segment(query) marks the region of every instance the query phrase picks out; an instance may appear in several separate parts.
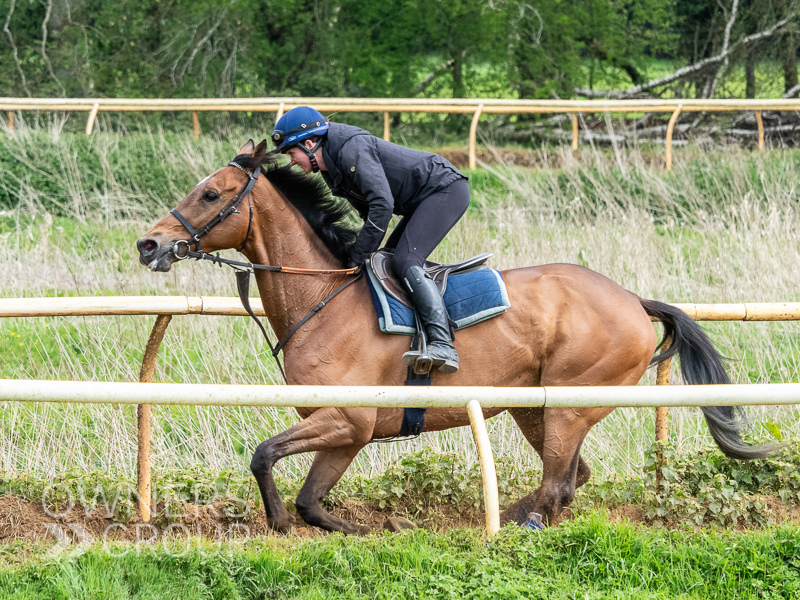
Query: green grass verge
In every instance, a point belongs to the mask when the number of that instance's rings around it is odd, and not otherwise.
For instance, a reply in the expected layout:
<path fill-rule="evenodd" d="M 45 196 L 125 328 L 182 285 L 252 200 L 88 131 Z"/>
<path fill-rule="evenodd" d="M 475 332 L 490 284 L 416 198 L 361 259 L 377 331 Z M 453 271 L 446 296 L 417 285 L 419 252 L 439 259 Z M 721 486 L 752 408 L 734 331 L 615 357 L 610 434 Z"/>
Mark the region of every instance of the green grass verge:
<path fill-rule="evenodd" d="M 509 526 L 486 543 L 477 531 L 454 530 L 440 536 L 423 530 L 359 538 L 332 536 L 310 541 L 264 538 L 220 545 L 191 539 L 154 547 L 131 544 L 93 547 L 80 556 L 52 560 L 41 546 L 16 545 L 13 554 L 28 553 L 25 562 L 3 554 L 5 565 L 0 574 L 0 596 L 11 599 L 150 598 L 356 599 L 423 598 L 481 599 L 528 598 L 557 599 L 644 598 L 796 598 L 800 593 L 800 530 L 794 527 L 755 533 L 708 532 L 697 534 L 679 531 L 648 530 L 625 523 L 612 524 L 601 514 L 593 514 L 541 533 Z"/>

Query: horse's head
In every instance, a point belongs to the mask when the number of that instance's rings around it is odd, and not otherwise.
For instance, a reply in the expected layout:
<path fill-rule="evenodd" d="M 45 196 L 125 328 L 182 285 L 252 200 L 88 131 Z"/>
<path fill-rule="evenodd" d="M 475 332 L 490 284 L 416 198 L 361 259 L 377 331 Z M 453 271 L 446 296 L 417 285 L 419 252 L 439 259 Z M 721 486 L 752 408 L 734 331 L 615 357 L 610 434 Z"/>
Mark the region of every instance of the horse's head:
<path fill-rule="evenodd" d="M 169 271 L 173 263 L 187 256 L 189 250 L 209 252 L 231 248 L 243 249 L 252 225 L 252 215 L 250 191 L 255 183 L 266 154 L 266 140 L 255 146 L 253 140 L 249 140 L 239 151 L 237 161 L 214 172 L 198 183 L 170 214 L 166 215 L 136 243 L 141 263 L 154 271 Z"/>

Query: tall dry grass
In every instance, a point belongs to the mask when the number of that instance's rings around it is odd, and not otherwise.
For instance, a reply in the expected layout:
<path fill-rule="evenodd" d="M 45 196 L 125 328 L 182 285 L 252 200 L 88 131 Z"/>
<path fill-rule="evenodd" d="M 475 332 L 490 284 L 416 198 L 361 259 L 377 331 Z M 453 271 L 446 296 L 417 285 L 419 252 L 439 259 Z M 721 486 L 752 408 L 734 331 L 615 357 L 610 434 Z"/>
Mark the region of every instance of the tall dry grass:
<path fill-rule="evenodd" d="M 692 147 L 681 149 L 674 172 L 666 173 L 645 147 L 608 153 L 589 149 L 578 157 L 565 150 L 541 150 L 542 169 L 526 170 L 501 165 L 488 166 L 472 175 L 473 203 L 468 214 L 436 252 L 441 261 L 491 250 L 495 267 L 507 268 L 552 262 L 573 262 L 598 270 L 643 297 L 672 302 L 798 301 L 798 153 L 786 149 L 757 154 L 731 148 L 703 151 Z M 58 132 L 57 123 L 44 131 L 17 126 L 14 139 L 0 144 L 0 191 L 17 200 L 0 214 L 0 288 L 5 296 L 124 294 L 236 295 L 229 274 L 189 261 L 164 274 L 152 274 L 138 264 L 133 243 L 155 218 L 173 207 L 194 182 L 230 159 L 236 143 L 206 138 L 196 144 L 190 137 L 156 132 L 146 135 L 96 135 L 89 141 Z M 0 417 L 0 471 L 30 471 L 45 475 L 69 469 L 133 472 L 135 465 L 135 417 L 130 408 L 111 406 L 51 406 L 6 404 Z M 0 369 L 4 377 L 134 381 L 151 322 L 144 318 L 87 318 L 9 319 L 0 322 Z M 235 466 L 245 471 L 254 446 L 297 420 L 291 410 L 155 408 L 152 452 L 156 469 L 200 464 L 215 470 Z M 278 383 L 278 377 L 256 329 L 243 319 L 194 316 L 174 318 L 162 347 L 155 380 L 187 382 Z M 708 333 L 727 356 L 732 377 L 736 382 L 797 381 L 798 324 L 709 324 Z M 591 432 L 582 452 L 603 478 L 639 474 L 653 435 L 652 410 L 618 409 Z M 382 471 L 403 453 L 426 445 L 474 459 L 469 430 L 454 430 L 392 445 L 371 445 L 360 454 L 352 468 L 367 475 Z M 514 457 L 521 466 L 536 467 L 538 460 L 509 418 L 503 415 L 489 424 L 496 452 Z M 683 453 L 711 443 L 697 409 L 671 411 L 672 434 Z M 798 435 L 796 409 L 764 407 L 750 411 L 756 436 L 765 434 L 759 422 L 776 422 L 787 437 Z M 310 456 L 287 458 L 277 468 L 280 475 L 298 475 L 308 467 Z M 8 167 L 11 160 L 32 166 L 28 177 L 24 169 Z M 96 157 L 96 171 L 88 171 L 85 154 Z M 155 174 L 136 172 L 151 164 L 159 167 Z M 232 132 L 225 139 L 240 140 L 246 136 Z"/>

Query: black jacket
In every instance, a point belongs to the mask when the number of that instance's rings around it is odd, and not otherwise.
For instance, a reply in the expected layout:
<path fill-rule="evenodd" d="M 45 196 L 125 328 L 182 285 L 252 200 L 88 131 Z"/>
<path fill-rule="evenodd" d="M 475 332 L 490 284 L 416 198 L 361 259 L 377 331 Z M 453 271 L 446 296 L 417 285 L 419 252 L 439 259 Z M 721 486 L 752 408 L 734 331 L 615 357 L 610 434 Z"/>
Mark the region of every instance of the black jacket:
<path fill-rule="evenodd" d="M 357 127 L 331 122 L 326 141 L 322 145 L 323 157 L 327 171 L 321 172 L 333 195 L 345 198 L 355 207 L 365 222 L 351 250 L 351 260 L 360 265 L 379 247 L 393 214 L 404 216 L 411 214 L 424 199 L 455 181 L 467 178 L 444 158 L 435 154 L 410 149 L 382 140 Z"/>

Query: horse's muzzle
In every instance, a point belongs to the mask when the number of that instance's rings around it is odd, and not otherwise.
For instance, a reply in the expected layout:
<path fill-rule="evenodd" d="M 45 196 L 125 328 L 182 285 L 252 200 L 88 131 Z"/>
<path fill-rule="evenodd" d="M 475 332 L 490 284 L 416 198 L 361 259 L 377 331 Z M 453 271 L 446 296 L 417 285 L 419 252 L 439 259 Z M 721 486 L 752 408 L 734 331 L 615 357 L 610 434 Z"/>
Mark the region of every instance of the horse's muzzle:
<path fill-rule="evenodd" d="M 165 272 L 170 270 L 172 262 L 176 261 L 176 258 L 172 251 L 172 245 L 163 244 L 152 238 L 141 238 L 135 243 L 140 255 L 139 259 L 141 264 L 147 267 L 152 271 L 158 271 Z"/>

